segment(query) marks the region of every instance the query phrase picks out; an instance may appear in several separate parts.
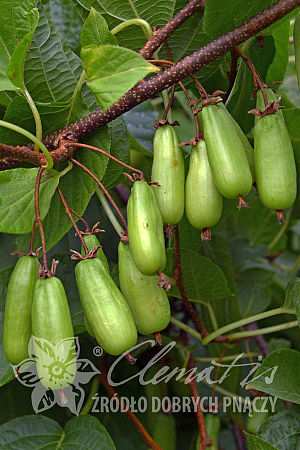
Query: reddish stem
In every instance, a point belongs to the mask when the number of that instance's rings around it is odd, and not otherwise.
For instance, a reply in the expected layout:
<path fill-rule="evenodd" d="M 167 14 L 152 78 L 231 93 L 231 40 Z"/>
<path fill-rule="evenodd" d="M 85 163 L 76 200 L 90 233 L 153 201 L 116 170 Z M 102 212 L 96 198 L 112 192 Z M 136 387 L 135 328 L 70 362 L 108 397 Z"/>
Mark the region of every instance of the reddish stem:
<path fill-rule="evenodd" d="M 127 230 L 127 224 L 125 219 L 120 210 L 111 196 L 107 190 L 98 178 L 86 167 L 78 161 L 72 158 L 69 158 L 71 162 L 79 167 L 91 176 L 97 183 L 101 188 L 109 200 L 121 219 L 123 223 L 126 230 Z"/>
<path fill-rule="evenodd" d="M 107 379 L 106 361 L 105 358 L 102 358 L 101 365 L 101 374 L 99 377 L 101 382 L 110 396 L 115 398 L 118 400 L 122 410 L 124 410 L 146 443 L 148 447 L 154 450 L 163 450 L 153 439 L 149 434 L 133 412 L 129 408 L 127 409 L 123 401 L 118 394 L 114 389 L 109 383 Z"/>
<path fill-rule="evenodd" d="M 223 99 L 224 103 L 228 98 L 233 87 L 237 74 L 237 68 L 238 56 L 235 52 L 231 50 L 231 62 L 230 71 L 228 72 L 227 73 L 229 84 L 226 92 Z"/>
<path fill-rule="evenodd" d="M 172 87 L 170 98 L 168 104 L 166 108 L 163 116 L 163 120 L 166 120 L 167 118 L 168 113 L 170 109 L 174 98 L 175 88 L 175 83 Z"/>
<path fill-rule="evenodd" d="M 181 264 L 180 249 L 180 245 L 179 232 L 178 225 L 173 225 L 174 240 L 175 248 L 175 265 L 174 278 L 179 290 L 186 309 L 194 323 L 196 327 L 200 333 L 202 338 L 208 335 L 208 333 L 201 321 L 196 311 L 190 302 L 187 296 L 183 280 Z"/>
<path fill-rule="evenodd" d="M 70 213 L 74 214 L 80 221 L 82 221 L 85 226 L 85 231 L 86 233 L 90 233 L 91 231 L 89 226 L 85 219 L 81 216 L 74 210 L 71 208 L 68 209 L 72 212 Z"/>
<path fill-rule="evenodd" d="M 254 85 L 260 89 L 262 93 L 265 105 L 266 108 L 268 104 L 268 102 L 264 88 L 267 87 L 257 71 L 255 67 L 248 57 L 241 51 L 239 47 L 237 47 L 237 46 L 232 49 L 232 53 L 236 53 L 237 57 L 241 57 L 247 66 L 250 70 L 252 72 L 254 81 Z"/>
<path fill-rule="evenodd" d="M 36 219 L 34 219 L 34 220 L 31 233 L 31 238 L 30 243 L 29 254 L 32 254 L 34 251 L 33 247 L 34 243 L 35 228 L 36 224 Z"/>
<path fill-rule="evenodd" d="M 78 237 L 80 240 L 82 245 L 85 252 L 85 255 L 88 256 L 89 252 L 86 244 L 76 223 L 72 215 L 72 213 L 64 197 L 60 188 L 58 187 L 57 186 L 57 191 L 62 202 L 66 212 L 71 221 L 74 228 Z"/>
<path fill-rule="evenodd" d="M 36 180 L 35 191 L 35 220 L 38 224 L 41 238 L 42 249 L 43 261 L 43 268 L 45 275 L 48 275 L 49 273 L 48 267 L 47 260 L 46 248 L 44 231 L 40 215 L 39 200 L 39 191 L 41 180 L 42 174 L 44 170 L 43 166 L 42 168 L 39 168 Z"/>
<path fill-rule="evenodd" d="M 142 171 L 131 166 L 121 161 L 112 155 L 96 147 L 82 143 L 78 143 L 74 142 L 75 143 L 69 142 L 64 143 L 65 146 L 75 147 L 79 147 L 93 150 L 94 151 L 102 154 L 113 160 L 115 162 L 132 171 L 138 173 L 143 179 L 144 177 L 143 173 Z"/>

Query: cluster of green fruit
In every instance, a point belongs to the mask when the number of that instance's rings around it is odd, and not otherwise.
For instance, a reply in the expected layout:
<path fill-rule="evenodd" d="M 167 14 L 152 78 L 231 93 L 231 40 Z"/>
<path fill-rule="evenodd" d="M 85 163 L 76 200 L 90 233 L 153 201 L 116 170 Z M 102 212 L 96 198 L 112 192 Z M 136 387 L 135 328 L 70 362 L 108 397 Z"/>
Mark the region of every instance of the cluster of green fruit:
<path fill-rule="evenodd" d="M 149 275 L 149 268 L 146 274 L 138 270 L 128 243 L 119 242 L 119 265 L 120 291 L 111 277 L 107 260 L 95 235 L 87 233 L 84 237 L 86 245 L 93 256 L 81 259 L 77 264 L 75 271 L 77 284 L 84 313 L 86 328 L 108 354 L 117 355 L 127 351 L 137 343 L 137 332 L 146 335 L 160 331 L 168 325 L 170 318 L 170 307 L 166 293 L 158 284 L 158 277 L 154 272 Z M 18 261 L 12 273 L 8 286 L 5 311 L 3 341 L 5 354 L 11 364 L 18 365 L 28 357 L 28 346 L 32 334 L 34 339 L 37 372 L 42 383 L 48 388 L 54 389 L 63 388 L 72 383 L 76 373 L 76 357 L 75 340 L 71 346 L 69 341 L 75 338 L 67 299 L 63 285 L 57 277 L 38 278 L 38 260 L 36 256 L 24 255 Z M 49 368 L 49 358 L 43 344 L 44 340 L 53 346 L 59 345 L 59 370 L 54 377 Z M 154 195 L 148 183 L 141 182 L 150 189 L 150 195 Z"/>
<path fill-rule="evenodd" d="M 296 197 L 296 170 L 293 150 L 281 110 L 271 110 L 268 114 L 256 115 L 254 133 L 254 150 L 238 124 L 231 116 L 222 102 L 214 103 L 209 101 L 203 104 L 201 115 L 204 139 L 200 140 L 192 149 L 187 178 L 185 183 L 184 161 L 175 130 L 169 125 L 163 125 L 156 132 L 154 139 L 154 153 L 152 173 L 152 180 L 158 182 L 161 186 L 153 186 L 164 224 L 175 224 L 181 220 L 185 209 L 188 220 L 193 227 L 204 230 L 202 235 L 204 239 L 211 237 L 208 228 L 219 222 L 222 213 L 223 197 L 230 199 L 239 198 L 240 206 L 244 204 L 242 198 L 250 192 L 253 183 L 256 183 L 261 202 L 268 208 L 278 211 L 291 207 Z M 262 92 L 257 92 L 257 114 L 266 109 Z M 277 98 L 272 90 L 266 88 L 265 91 L 268 102 L 276 102 Z"/>
<path fill-rule="evenodd" d="M 164 269 L 166 262 L 164 224 L 177 224 L 181 219 L 185 208 L 188 219 L 193 226 L 204 230 L 204 239 L 209 236 L 209 228 L 218 222 L 222 213 L 222 197 L 233 198 L 248 194 L 255 179 L 262 203 L 269 208 L 280 210 L 291 206 L 296 196 L 296 172 L 293 151 L 281 111 L 255 117 L 254 151 L 239 126 L 230 115 L 223 103 L 208 102 L 202 108 L 202 115 L 204 138 L 195 144 L 191 154 L 189 172 L 185 183 L 184 161 L 176 132 L 171 125 L 163 125 L 157 129 L 154 140 L 154 152 L 152 174 L 152 186 L 142 179 L 134 181 L 127 207 L 128 229 L 128 243 L 121 241 L 119 245 L 119 269 L 120 291 L 111 277 L 108 263 L 97 239 L 92 233 L 83 236 L 90 253 L 77 263 L 75 273 L 87 329 L 107 353 L 117 355 L 127 351 L 136 344 L 138 332 L 144 335 L 160 332 L 168 325 L 170 318 L 170 307 L 166 292 L 158 284 L 158 272 Z M 4 324 L 4 349 L 8 360 L 15 366 L 28 357 L 28 344 L 31 336 L 44 339 L 55 345 L 62 341 L 74 338 L 70 313 L 63 285 L 56 276 L 38 279 L 38 257 L 26 255 L 19 259 L 10 278 L 7 295 Z M 40 357 L 41 362 L 37 364 L 38 373 L 45 385 L 52 386 L 51 378 L 47 373 L 41 352 L 37 347 L 36 352 Z M 61 360 L 70 361 L 68 343 L 60 346 Z M 256 112 L 264 109 L 265 105 L 262 93 L 258 91 Z M 266 89 L 268 101 L 277 101 L 272 90 Z"/>

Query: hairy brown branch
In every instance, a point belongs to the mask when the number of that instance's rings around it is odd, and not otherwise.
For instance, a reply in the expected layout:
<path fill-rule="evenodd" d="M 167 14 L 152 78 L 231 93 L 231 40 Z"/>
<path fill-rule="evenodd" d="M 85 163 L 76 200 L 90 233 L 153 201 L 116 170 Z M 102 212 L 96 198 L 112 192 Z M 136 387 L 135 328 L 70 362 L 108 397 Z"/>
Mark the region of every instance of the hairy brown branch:
<path fill-rule="evenodd" d="M 77 141 L 118 117 L 142 102 L 153 97 L 169 87 L 196 72 L 203 67 L 269 26 L 296 8 L 300 6 L 300 0 L 279 0 L 252 18 L 182 60 L 158 75 L 139 83 L 116 102 L 104 113 L 101 108 L 64 129 L 47 136 L 44 140 L 45 145 L 50 149 L 55 149 L 51 154 L 55 163 L 67 159 L 66 148 L 57 148 L 57 143 L 64 139 Z M 44 161 L 44 157 L 36 154 L 25 147 L 14 148 L 0 144 L 0 157 L 6 158 L 5 163 L 0 162 L 0 169 L 7 169 L 11 161 L 11 167 L 15 167 L 19 164 L 15 160 L 31 162 L 40 166 Z M 169 26 L 167 24 L 163 29 Z"/>
<path fill-rule="evenodd" d="M 19 146 L 15 147 L 8 145 L 0 143 L 0 158 L 4 158 L 0 163 L 5 164 L 5 160 L 10 167 L 13 159 L 15 162 L 14 168 L 18 166 L 18 162 L 29 162 L 38 166 L 46 163 L 46 158 L 42 153 L 38 153 L 32 150 L 25 146 Z M 55 150 L 54 149 L 51 153 L 54 163 L 58 163 L 67 159 L 73 154 L 74 148 L 61 146 Z M 6 166 L 1 170 L 5 170 Z"/>
<path fill-rule="evenodd" d="M 157 30 L 153 34 L 153 36 L 139 52 L 140 55 L 146 59 L 149 59 L 165 40 L 193 14 L 197 11 L 201 10 L 205 4 L 205 0 L 192 0 L 177 14 L 163 27 Z"/>
<path fill-rule="evenodd" d="M 59 132 L 51 135 L 45 138 L 44 143 L 50 147 L 56 142 L 60 134 L 62 138 L 76 140 L 96 130 L 105 124 L 113 120 L 140 103 L 158 94 L 167 88 L 196 72 L 200 69 L 236 46 L 247 40 L 281 18 L 300 5 L 300 0 L 279 0 L 252 18 L 182 60 L 170 68 L 159 74 L 145 81 L 139 83 L 124 95 L 108 109 L 105 113 L 100 108 L 89 115 Z"/>

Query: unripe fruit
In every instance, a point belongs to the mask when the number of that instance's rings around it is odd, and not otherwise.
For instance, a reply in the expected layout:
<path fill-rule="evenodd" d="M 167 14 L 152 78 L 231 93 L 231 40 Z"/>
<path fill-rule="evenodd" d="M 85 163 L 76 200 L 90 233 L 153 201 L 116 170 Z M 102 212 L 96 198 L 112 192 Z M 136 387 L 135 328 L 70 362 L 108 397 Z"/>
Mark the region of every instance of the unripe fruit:
<path fill-rule="evenodd" d="M 294 43 L 295 57 L 295 61 L 296 75 L 297 75 L 299 90 L 300 88 L 300 11 L 296 17 L 294 27 Z"/>
<path fill-rule="evenodd" d="M 40 380 L 45 387 L 53 390 L 66 387 L 72 383 L 76 374 L 76 349 L 72 324 L 68 303 L 64 288 L 61 282 L 58 278 L 53 276 L 52 278 L 40 279 L 36 282 L 32 307 L 32 333 L 34 337 L 38 339 L 34 344 L 37 361 L 36 359 L 37 370 Z M 50 344 L 55 347 L 58 343 L 57 350 L 57 356 L 48 352 L 46 346 Z"/>
<path fill-rule="evenodd" d="M 218 434 L 221 426 L 221 422 L 219 416 L 215 414 L 209 413 L 207 413 L 204 418 L 206 430 L 208 435 L 212 442 L 212 445 L 205 447 L 209 450 L 218 450 Z M 201 440 L 200 433 L 197 440 L 196 449 L 200 448 L 199 443 L 200 445 Z"/>
<path fill-rule="evenodd" d="M 174 416 L 169 414 L 164 414 L 163 412 L 159 412 L 157 416 L 153 436 L 153 438 L 158 445 L 164 450 L 176 450 L 176 422 Z"/>
<path fill-rule="evenodd" d="M 256 411 L 253 411 L 251 416 L 248 417 L 246 425 L 246 428 L 249 433 L 257 434 L 257 432 L 259 428 L 262 424 L 268 417 L 269 415 L 268 411 L 257 411 L 263 409 L 265 410 L 265 399 L 263 398 L 256 398 L 258 399 L 254 399 L 255 403 L 255 407 Z"/>
<path fill-rule="evenodd" d="M 160 211 L 152 188 L 144 181 L 136 181 L 133 185 L 127 207 L 128 231 L 128 236 L 131 248 L 132 255 L 139 270 L 146 275 L 150 275 L 154 273 L 158 270 L 162 270 L 165 266 L 166 262 L 165 244 L 163 230 L 163 223 Z"/>
<path fill-rule="evenodd" d="M 227 112 L 222 108 L 214 104 L 210 104 L 202 109 L 202 117 L 204 129 L 204 136 L 206 143 L 209 161 L 216 186 L 220 193 L 225 197 L 230 199 L 240 196 L 246 195 L 250 192 L 252 185 L 252 176 L 241 140 L 232 121 Z"/>
<path fill-rule="evenodd" d="M 17 365 L 28 357 L 28 346 L 31 335 L 31 312 L 34 289 L 35 284 L 38 277 L 38 258 L 30 256 L 22 256 L 17 262 L 15 267 L 11 275 L 8 286 L 6 299 L 4 320 L 3 337 L 3 342 L 4 350 L 7 360 L 12 364 Z"/>
<path fill-rule="evenodd" d="M 99 345 L 108 353 L 114 355 L 119 355 L 128 350 L 136 344 L 137 338 L 137 330 L 129 307 L 126 301 L 116 285 L 101 263 L 97 258 L 81 260 L 76 266 L 75 270 L 76 280 L 84 313 Z"/>
<path fill-rule="evenodd" d="M 84 316 L 84 324 L 87 332 L 90 336 L 95 337 L 94 333 L 85 315 Z"/>
<path fill-rule="evenodd" d="M 86 244 L 89 251 L 91 251 L 93 247 L 101 247 L 100 243 L 96 236 L 93 234 L 88 234 L 86 235 L 82 235 L 83 238 Z M 110 270 L 108 262 L 102 249 L 103 248 L 99 248 L 97 252 L 97 257 L 102 263 L 105 270 L 110 274 Z M 84 251 L 82 247 L 82 255 L 84 255 Z"/>
<path fill-rule="evenodd" d="M 274 114 L 270 114 L 262 117 L 256 117 L 255 121 L 254 136 L 254 148 L 256 180 L 259 195 L 263 205 L 270 209 L 281 210 L 290 207 L 295 200 L 297 188 L 296 175 L 296 169 L 293 150 L 290 139 L 284 120 L 282 111 L 278 111 Z M 263 111 L 265 106 L 261 91 L 257 92 L 257 108 Z M 274 99 L 274 94 L 267 89 L 266 92 L 269 101 Z"/>
<path fill-rule="evenodd" d="M 254 150 L 250 143 L 248 139 L 239 125 L 234 119 L 229 112 L 224 104 L 225 103 L 220 102 L 217 106 L 223 108 L 227 113 L 231 119 L 240 138 L 246 155 L 249 166 L 252 176 L 252 183 L 254 183 L 256 179 L 255 171 L 254 154 Z"/>
<path fill-rule="evenodd" d="M 125 244 L 120 241 L 118 250 L 119 258 L 119 272 L 120 288 L 131 310 L 138 332 L 144 335 L 158 332 L 166 328 L 170 320 L 170 308 L 168 298 L 165 291 L 157 285 L 158 279 L 158 275 L 146 275 L 140 272 L 135 263 L 131 252 L 129 244 Z"/>
<path fill-rule="evenodd" d="M 153 142 L 153 160 L 151 180 L 159 183 L 160 186 L 152 185 L 163 220 L 164 224 L 177 224 L 182 218 L 184 210 L 184 188 L 185 176 L 184 161 L 177 134 L 174 128 L 170 125 L 164 125 L 156 130 Z"/>
<path fill-rule="evenodd" d="M 192 150 L 190 158 L 189 169 L 186 181 L 185 192 L 185 200 L 186 214 L 189 221 L 192 226 L 199 229 L 207 228 L 216 224 L 220 219 L 222 213 L 223 199 L 216 187 L 213 178 L 208 159 L 206 148 L 205 141 L 201 139 Z"/>

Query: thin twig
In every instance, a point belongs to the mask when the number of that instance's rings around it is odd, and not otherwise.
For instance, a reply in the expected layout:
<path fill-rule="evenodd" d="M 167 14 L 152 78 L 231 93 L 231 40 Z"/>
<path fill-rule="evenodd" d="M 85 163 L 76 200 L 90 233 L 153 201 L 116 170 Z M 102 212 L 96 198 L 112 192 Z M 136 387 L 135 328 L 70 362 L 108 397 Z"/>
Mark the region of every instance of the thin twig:
<path fill-rule="evenodd" d="M 85 226 L 85 232 L 88 233 L 91 231 L 89 226 L 86 220 L 81 216 L 76 211 L 71 208 L 68 209 L 72 212 L 70 213 L 74 214 Z"/>
<path fill-rule="evenodd" d="M 254 339 L 261 352 L 264 357 L 266 357 L 270 354 L 270 350 L 268 345 L 263 336 L 261 335 L 256 335 L 258 336 L 254 336 Z M 257 330 L 258 328 L 256 322 L 253 322 L 245 326 L 246 329 L 251 330 Z"/>
<path fill-rule="evenodd" d="M 75 142 L 74 143 L 70 142 L 71 143 L 65 143 L 63 144 L 67 147 L 79 147 L 89 149 L 102 154 L 111 159 L 115 162 L 132 171 L 138 173 L 143 179 L 144 177 L 143 173 L 142 171 L 131 166 L 121 161 L 112 155 L 99 148 L 89 145 L 83 143 L 79 143 Z"/>
<path fill-rule="evenodd" d="M 72 158 L 71 157 L 70 161 L 79 167 L 91 176 L 97 183 L 103 191 L 109 200 L 121 219 L 126 230 L 127 230 L 127 223 L 123 215 L 113 199 L 107 190 L 98 178 L 86 167 L 78 161 Z"/>
<path fill-rule="evenodd" d="M 264 82 L 257 71 L 255 67 L 248 57 L 238 48 L 240 47 L 234 47 L 231 53 L 235 53 L 239 58 L 240 56 L 252 73 L 254 82 L 254 86 L 260 89 L 262 93 L 265 105 L 266 108 L 268 104 L 267 96 L 266 98 L 265 88 L 266 86 Z"/>
<path fill-rule="evenodd" d="M 171 93 L 168 104 L 166 108 L 163 116 L 163 120 L 166 120 L 167 118 L 167 116 L 173 102 L 175 90 L 175 83 L 172 87 Z"/>
<path fill-rule="evenodd" d="M 182 273 L 180 251 L 180 247 L 179 232 L 178 225 L 173 225 L 174 240 L 175 248 L 175 269 L 173 278 L 175 280 L 181 295 L 185 307 L 196 327 L 199 331 L 202 338 L 208 335 L 208 333 L 201 321 L 196 311 L 193 306 L 190 302 L 187 296 L 184 285 Z"/>
<path fill-rule="evenodd" d="M 230 71 L 228 72 L 227 73 L 228 80 L 229 82 L 227 90 L 223 98 L 224 103 L 228 98 L 234 85 L 236 79 L 237 73 L 237 68 L 238 56 L 235 52 L 231 50 L 231 62 Z"/>
<path fill-rule="evenodd" d="M 57 191 L 60 198 L 62 202 L 66 212 L 71 221 L 74 228 L 76 232 L 76 234 L 80 240 L 86 256 L 87 256 L 89 252 L 86 244 L 76 223 L 72 215 L 72 212 L 69 207 L 64 197 L 60 188 L 58 187 L 57 186 Z"/>
<path fill-rule="evenodd" d="M 34 239 L 36 223 L 36 219 L 34 219 L 34 220 L 31 233 L 31 238 L 30 243 L 29 254 L 32 254 L 34 251 L 33 247 L 34 243 Z"/>
<path fill-rule="evenodd" d="M 41 238 L 42 253 L 43 257 L 43 270 L 45 275 L 48 275 L 49 273 L 48 267 L 47 260 L 46 248 L 44 231 L 40 215 L 39 200 L 39 191 L 41 180 L 41 179 L 44 169 L 42 166 L 38 171 L 35 188 L 35 220 L 38 224 Z"/>
<path fill-rule="evenodd" d="M 163 450 L 153 439 L 149 434 L 133 412 L 125 405 L 122 399 L 112 386 L 109 383 L 107 379 L 106 360 L 104 356 L 101 361 L 101 374 L 99 377 L 101 382 L 110 396 L 117 399 L 120 405 L 120 409 L 126 413 L 146 443 L 148 447 L 154 450 Z"/>

